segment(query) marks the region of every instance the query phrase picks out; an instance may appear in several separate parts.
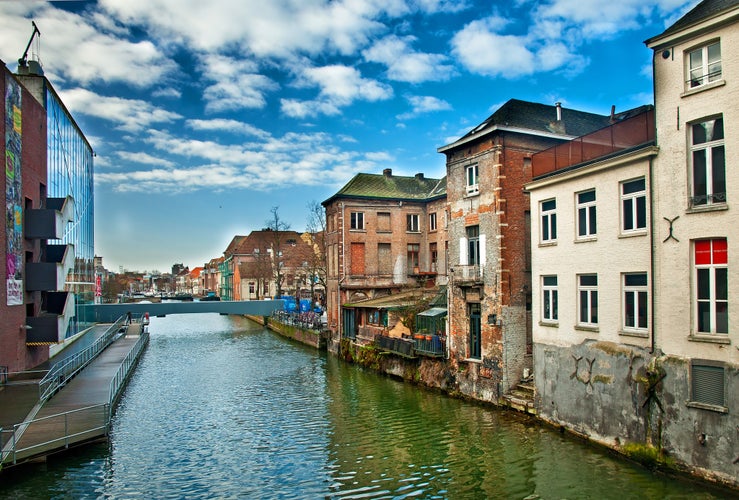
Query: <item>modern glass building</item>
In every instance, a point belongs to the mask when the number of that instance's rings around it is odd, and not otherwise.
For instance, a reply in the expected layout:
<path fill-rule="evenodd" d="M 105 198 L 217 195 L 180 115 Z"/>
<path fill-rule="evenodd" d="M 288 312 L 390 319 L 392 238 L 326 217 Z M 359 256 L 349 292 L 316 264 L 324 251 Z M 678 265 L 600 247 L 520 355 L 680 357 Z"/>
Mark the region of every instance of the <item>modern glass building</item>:
<path fill-rule="evenodd" d="M 52 86 L 42 73 L 29 73 L 16 75 L 20 81 L 43 106 L 46 111 L 47 129 L 47 187 L 46 198 L 58 200 L 73 198 L 74 215 L 62 230 L 60 239 L 50 239 L 46 241 L 46 248 L 73 246 L 74 257 L 73 264 L 68 266 L 64 282 L 57 290 L 74 294 L 74 311 L 63 311 L 67 318 L 59 333 L 59 340 L 70 337 L 90 326 L 83 313 L 86 305 L 94 303 L 95 288 L 94 241 L 93 151 L 91 146 Z M 42 309 L 50 311 L 53 307 L 51 303 L 42 305 Z"/>
<path fill-rule="evenodd" d="M 44 78 L 47 119 L 47 167 L 48 189 L 47 196 L 51 198 L 62 198 L 70 196 L 74 199 L 74 219 L 67 225 L 62 240 L 50 240 L 49 244 L 74 244 L 75 262 L 74 268 L 67 276 L 65 291 L 73 292 L 75 296 L 75 306 L 79 312 L 83 306 L 94 302 L 95 282 L 94 255 L 94 201 L 93 178 L 93 155 L 92 148 L 48 81 Z M 83 315 L 78 312 L 69 326 L 66 336 L 70 336 L 88 326 L 83 320 Z"/>

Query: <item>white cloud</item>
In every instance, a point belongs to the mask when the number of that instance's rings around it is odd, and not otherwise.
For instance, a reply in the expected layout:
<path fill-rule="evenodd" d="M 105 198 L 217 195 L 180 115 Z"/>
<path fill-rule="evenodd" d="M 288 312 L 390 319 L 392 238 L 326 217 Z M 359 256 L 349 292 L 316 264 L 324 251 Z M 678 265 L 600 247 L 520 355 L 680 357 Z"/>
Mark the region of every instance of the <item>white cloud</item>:
<path fill-rule="evenodd" d="M 300 118 L 315 116 L 320 114 L 335 115 L 339 113 L 341 108 L 349 105 L 356 101 L 367 101 L 372 102 L 390 99 L 394 93 L 391 86 L 372 79 L 363 78 L 358 70 L 352 67 L 341 65 L 329 65 L 321 67 L 311 67 L 303 69 L 296 83 L 297 87 L 316 87 L 320 89 L 317 98 L 313 100 L 301 100 L 290 98 L 281 99 L 281 108 L 283 113 L 289 117 Z"/>
<path fill-rule="evenodd" d="M 364 57 L 369 62 L 381 63 L 388 68 L 388 79 L 413 83 L 420 83 L 426 81 L 439 81 L 448 80 L 454 73 L 454 67 L 445 63 L 448 57 L 440 54 L 431 54 L 414 51 L 410 45 L 417 39 L 411 36 L 401 37 L 391 35 L 380 40 L 371 47 L 362 52 Z"/>
<path fill-rule="evenodd" d="M 214 82 L 205 88 L 202 96 L 206 102 L 206 111 L 213 112 L 237 110 L 247 108 L 263 108 L 266 104 L 265 93 L 277 89 L 278 85 L 270 79 L 258 73 L 258 67 L 256 63 L 249 60 L 224 57 L 203 57 L 201 59 L 201 73 L 205 79 Z"/>
<path fill-rule="evenodd" d="M 514 78 L 533 73 L 535 69 L 536 55 L 526 47 L 528 41 L 526 37 L 510 35 L 502 35 L 496 32 L 499 27 L 500 18 L 494 17 L 474 21 L 465 26 L 461 31 L 455 34 L 452 40 L 452 51 L 470 71 L 488 76 L 501 76 L 505 78 Z"/>
<path fill-rule="evenodd" d="M 397 116 L 398 119 L 402 120 L 412 118 L 421 114 L 430 112 L 448 110 L 452 109 L 451 105 L 447 102 L 434 96 L 410 96 L 406 98 L 412 107 L 411 111 Z"/>
<path fill-rule="evenodd" d="M 169 168 L 175 166 L 174 162 L 142 152 L 137 152 L 117 151 L 117 156 L 126 161 L 134 162 L 138 163 L 165 167 Z"/>
<path fill-rule="evenodd" d="M 208 120 L 198 119 L 191 119 L 186 121 L 187 126 L 194 130 L 201 131 L 218 131 L 243 134 L 264 138 L 270 135 L 267 131 L 260 129 L 249 124 L 232 119 L 212 119 Z"/>
<path fill-rule="evenodd" d="M 117 97 L 103 96 L 82 88 L 76 88 L 60 92 L 60 97 L 72 114 L 80 114 L 100 118 L 114 123 L 118 129 L 130 132 L 139 132 L 156 123 L 171 123 L 183 117 L 177 113 L 159 108 L 146 101 L 134 99 L 128 99 Z"/>

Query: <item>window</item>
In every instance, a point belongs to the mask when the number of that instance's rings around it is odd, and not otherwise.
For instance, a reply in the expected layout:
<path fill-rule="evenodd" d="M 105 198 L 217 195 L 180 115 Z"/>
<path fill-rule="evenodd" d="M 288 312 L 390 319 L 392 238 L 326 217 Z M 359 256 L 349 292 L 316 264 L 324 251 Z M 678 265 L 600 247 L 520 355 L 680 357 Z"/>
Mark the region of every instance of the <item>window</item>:
<path fill-rule="evenodd" d="M 690 88 L 696 87 L 721 79 L 722 74 L 720 42 L 715 42 L 688 52 L 688 83 Z"/>
<path fill-rule="evenodd" d="M 577 194 L 578 238 L 585 238 L 594 237 L 597 231 L 596 220 L 596 195 L 595 190 L 590 190 Z"/>
<path fill-rule="evenodd" d="M 691 206 L 709 205 L 726 202 L 725 154 L 724 147 L 724 139 L 723 118 L 718 118 L 692 124 L 690 128 L 691 137 L 692 183 L 692 191 Z"/>
<path fill-rule="evenodd" d="M 377 212 L 377 232 L 391 232 L 391 214 L 388 212 Z"/>
<path fill-rule="evenodd" d="M 250 295 L 255 293 L 255 283 L 253 282 L 249 282 L 248 287 L 249 293 Z"/>
<path fill-rule="evenodd" d="M 408 273 L 417 273 L 419 266 L 419 260 L 420 244 L 407 244 L 407 255 Z"/>
<path fill-rule="evenodd" d="M 355 230 L 364 230 L 364 212 L 351 212 L 350 217 L 350 229 Z"/>
<path fill-rule="evenodd" d="M 371 310 L 367 312 L 367 323 L 373 325 L 379 325 L 380 319 L 380 311 L 376 309 L 375 310 Z"/>
<path fill-rule="evenodd" d="M 578 301 L 579 319 L 578 324 L 582 326 L 597 326 L 598 320 L 598 291 L 597 289 L 598 279 L 596 274 L 591 274 L 587 275 L 578 275 Z"/>
<path fill-rule="evenodd" d="M 467 265 L 480 265 L 480 247 L 479 226 L 470 226 L 466 228 L 468 251 L 467 253 L 468 257 Z"/>
<path fill-rule="evenodd" d="M 540 211 L 541 215 L 541 241 L 543 243 L 556 241 L 557 237 L 556 200 L 553 199 L 541 202 L 541 207 Z"/>
<path fill-rule="evenodd" d="M 407 214 L 407 232 L 419 232 L 419 214 Z"/>
<path fill-rule="evenodd" d="M 542 321 L 547 322 L 558 322 L 558 299 L 557 276 L 542 276 Z"/>
<path fill-rule="evenodd" d="M 725 396 L 725 374 L 724 367 L 716 363 L 708 361 L 693 360 L 691 363 L 691 402 L 696 403 L 721 407 L 725 407 L 726 403 Z"/>
<path fill-rule="evenodd" d="M 430 268 L 431 272 L 437 272 L 438 260 L 438 247 L 436 242 L 429 244 Z"/>
<path fill-rule="evenodd" d="M 433 232 L 437 230 L 437 217 L 435 212 L 430 214 L 429 215 L 429 231 Z"/>
<path fill-rule="evenodd" d="M 473 165 L 466 166 L 466 194 L 476 194 L 479 192 L 478 177 L 478 168 L 477 164 Z"/>
<path fill-rule="evenodd" d="M 645 178 L 621 183 L 622 232 L 626 233 L 635 232 L 641 232 L 646 229 L 646 191 Z"/>
<path fill-rule="evenodd" d="M 699 240 L 695 242 L 694 248 L 696 295 L 696 329 L 697 333 L 716 334 L 728 334 L 728 264 L 727 256 L 728 252 L 726 239 L 714 239 L 712 240 Z"/>
<path fill-rule="evenodd" d="M 481 307 L 479 303 L 469 303 L 468 306 L 469 328 L 469 358 L 476 359 L 481 359 Z"/>
<path fill-rule="evenodd" d="M 623 306 L 624 330 L 631 330 L 646 331 L 648 328 L 648 300 L 647 277 L 647 273 L 634 273 L 623 275 Z"/>

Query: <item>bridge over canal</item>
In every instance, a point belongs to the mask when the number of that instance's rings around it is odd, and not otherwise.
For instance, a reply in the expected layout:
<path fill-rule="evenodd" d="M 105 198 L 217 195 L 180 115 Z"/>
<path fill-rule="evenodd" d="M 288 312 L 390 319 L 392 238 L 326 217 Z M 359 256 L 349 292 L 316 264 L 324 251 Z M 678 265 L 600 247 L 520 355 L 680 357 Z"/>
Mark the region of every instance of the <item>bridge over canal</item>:
<path fill-rule="evenodd" d="M 94 304 L 86 306 L 85 317 L 90 322 L 106 323 L 113 322 L 117 319 L 130 313 L 134 316 L 140 316 L 147 313 L 151 316 L 165 316 L 173 314 L 208 313 L 261 316 L 269 316 L 276 310 L 282 310 L 284 300 L 263 300 L 261 301 L 191 301 L 187 302 L 171 301 L 163 301 L 159 303 L 140 302 L 117 304 Z"/>

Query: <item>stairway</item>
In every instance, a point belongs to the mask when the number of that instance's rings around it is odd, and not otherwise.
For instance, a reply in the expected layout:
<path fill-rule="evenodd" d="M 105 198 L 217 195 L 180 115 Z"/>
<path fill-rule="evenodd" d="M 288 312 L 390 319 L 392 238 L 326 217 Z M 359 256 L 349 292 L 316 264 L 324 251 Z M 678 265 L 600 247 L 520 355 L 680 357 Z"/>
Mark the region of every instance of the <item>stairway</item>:
<path fill-rule="evenodd" d="M 528 378 L 521 380 L 516 386 L 503 396 L 502 401 L 503 405 L 521 412 L 536 415 L 537 411 L 534 405 L 534 386 L 533 375 Z"/>

